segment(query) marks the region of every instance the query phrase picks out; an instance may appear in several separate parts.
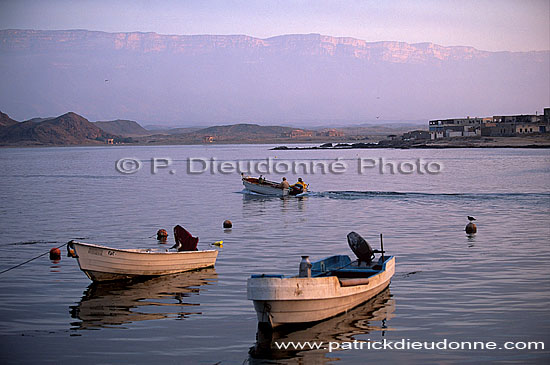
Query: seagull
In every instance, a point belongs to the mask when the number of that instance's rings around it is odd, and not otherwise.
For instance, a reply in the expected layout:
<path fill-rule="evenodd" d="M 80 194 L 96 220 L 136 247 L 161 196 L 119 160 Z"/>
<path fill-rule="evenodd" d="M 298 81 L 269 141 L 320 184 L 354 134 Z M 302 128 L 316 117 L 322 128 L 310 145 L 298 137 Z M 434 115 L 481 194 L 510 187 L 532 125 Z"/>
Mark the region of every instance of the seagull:
<path fill-rule="evenodd" d="M 467 216 L 468 220 L 471 222 L 476 220 L 477 219 L 471 216 Z"/>

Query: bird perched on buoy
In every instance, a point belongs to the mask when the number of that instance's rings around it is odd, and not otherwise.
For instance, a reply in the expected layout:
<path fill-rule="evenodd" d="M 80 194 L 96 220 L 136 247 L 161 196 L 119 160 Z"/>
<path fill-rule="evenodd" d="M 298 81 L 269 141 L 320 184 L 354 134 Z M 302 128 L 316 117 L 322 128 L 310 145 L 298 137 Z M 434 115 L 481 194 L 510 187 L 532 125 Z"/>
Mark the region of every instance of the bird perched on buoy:
<path fill-rule="evenodd" d="M 472 222 L 476 220 L 477 219 L 471 216 L 467 216 L 469 222 L 466 226 L 465 228 L 465 232 L 468 234 L 474 234 L 477 232 L 477 228 L 475 224 Z"/>

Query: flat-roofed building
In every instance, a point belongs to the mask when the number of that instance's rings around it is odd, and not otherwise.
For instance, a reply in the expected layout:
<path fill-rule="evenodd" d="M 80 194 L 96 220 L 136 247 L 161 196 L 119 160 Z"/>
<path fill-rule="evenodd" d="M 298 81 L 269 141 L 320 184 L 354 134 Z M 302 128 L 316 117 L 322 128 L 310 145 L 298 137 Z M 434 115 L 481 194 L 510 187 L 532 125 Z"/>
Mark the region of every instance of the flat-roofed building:
<path fill-rule="evenodd" d="M 442 119 L 429 121 L 429 130 L 431 139 L 458 137 L 464 137 L 481 136 L 481 127 L 486 123 L 492 121 L 492 118 L 481 118 L 477 117 L 473 118 L 468 117 L 464 118 Z"/>

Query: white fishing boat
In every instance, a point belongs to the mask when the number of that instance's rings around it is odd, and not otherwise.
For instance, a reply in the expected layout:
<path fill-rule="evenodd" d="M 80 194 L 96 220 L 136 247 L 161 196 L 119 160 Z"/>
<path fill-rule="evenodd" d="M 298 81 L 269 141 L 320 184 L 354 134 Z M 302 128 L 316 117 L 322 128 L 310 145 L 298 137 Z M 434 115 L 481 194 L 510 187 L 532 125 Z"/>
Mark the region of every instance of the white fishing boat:
<path fill-rule="evenodd" d="M 71 241 L 67 244 L 69 249 L 73 249 L 80 268 L 89 278 L 95 282 L 114 280 L 127 279 L 143 276 L 158 276 L 200 269 L 215 266 L 218 250 L 190 251 L 176 251 L 145 249 L 119 249 L 81 242 Z"/>
<path fill-rule="evenodd" d="M 245 188 L 249 191 L 259 194 L 266 195 L 283 197 L 288 196 L 293 196 L 304 193 L 308 189 L 299 189 L 298 187 L 292 186 L 289 188 L 283 188 L 279 183 L 263 179 L 243 176 L 242 181 Z"/>
<path fill-rule="evenodd" d="M 252 275 L 247 284 L 247 298 L 253 301 L 259 323 L 267 323 L 273 327 L 285 324 L 290 324 L 314 322 L 326 319 L 347 311 L 361 304 L 375 296 L 388 286 L 395 271 L 395 258 L 391 256 L 384 256 L 383 246 L 380 251 L 371 249 L 367 242 L 355 232 L 351 232 L 348 236 L 349 245 L 357 256 L 357 260 L 352 261 L 349 256 L 343 255 L 332 256 L 311 264 L 305 255 L 300 264 L 300 272 L 298 276 L 269 275 Z M 382 253 L 378 260 L 374 260 L 374 253 Z"/>

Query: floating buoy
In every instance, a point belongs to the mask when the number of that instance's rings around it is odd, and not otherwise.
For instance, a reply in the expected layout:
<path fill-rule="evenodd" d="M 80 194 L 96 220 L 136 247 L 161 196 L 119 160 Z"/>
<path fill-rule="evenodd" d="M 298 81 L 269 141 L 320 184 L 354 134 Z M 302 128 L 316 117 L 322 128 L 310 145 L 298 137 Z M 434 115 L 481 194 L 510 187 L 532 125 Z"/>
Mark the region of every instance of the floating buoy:
<path fill-rule="evenodd" d="M 229 220 L 225 220 L 223 223 L 223 228 L 227 229 L 232 228 L 232 222 Z"/>
<path fill-rule="evenodd" d="M 221 241 L 217 241 L 213 243 L 212 244 L 212 245 L 220 247 L 223 247 L 223 240 L 219 240 Z"/>
<path fill-rule="evenodd" d="M 60 260 L 61 258 L 61 252 L 59 248 L 52 248 L 49 252 L 50 261 L 51 260 Z"/>
<path fill-rule="evenodd" d="M 477 228 L 475 224 L 471 222 L 470 223 L 469 222 L 465 228 L 465 232 L 468 234 L 475 234 L 477 232 Z"/>
<path fill-rule="evenodd" d="M 162 243 L 166 243 L 166 242 L 168 235 L 167 231 L 165 229 L 161 229 L 157 231 L 157 240 L 161 241 L 159 242 Z"/>

